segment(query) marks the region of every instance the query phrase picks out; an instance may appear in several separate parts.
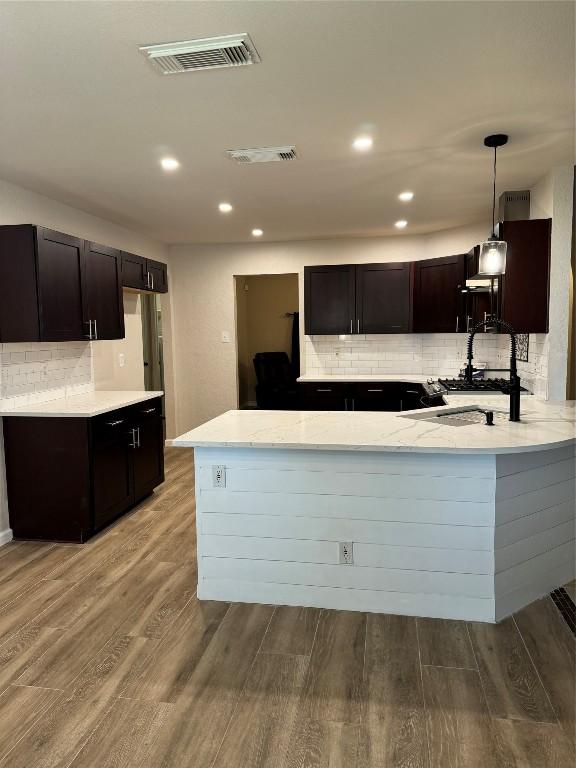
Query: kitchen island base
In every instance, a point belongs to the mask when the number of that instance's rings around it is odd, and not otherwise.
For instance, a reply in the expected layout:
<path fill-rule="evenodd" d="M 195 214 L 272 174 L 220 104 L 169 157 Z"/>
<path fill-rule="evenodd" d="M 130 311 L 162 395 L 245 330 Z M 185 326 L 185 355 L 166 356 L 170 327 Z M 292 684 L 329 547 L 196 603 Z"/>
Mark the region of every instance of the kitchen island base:
<path fill-rule="evenodd" d="M 575 577 L 575 453 L 573 444 L 544 450 L 501 453 L 462 453 L 367 450 L 356 451 L 243 447 L 195 447 L 198 544 L 198 595 L 199 599 L 306 606 L 488 622 L 496 622 Z M 352 564 L 342 562 L 342 545 L 351 550 Z M 216 481 L 215 466 L 226 469 Z M 174 444 L 187 445 L 183 438 Z"/>

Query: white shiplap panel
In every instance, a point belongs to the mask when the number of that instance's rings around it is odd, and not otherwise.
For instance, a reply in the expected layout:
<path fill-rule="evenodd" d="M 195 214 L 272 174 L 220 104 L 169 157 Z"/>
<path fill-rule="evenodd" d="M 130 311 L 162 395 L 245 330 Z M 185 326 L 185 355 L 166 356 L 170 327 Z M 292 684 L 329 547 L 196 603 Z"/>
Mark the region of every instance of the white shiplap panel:
<path fill-rule="evenodd" d="M 576 511 L 572 500 L 560 504 L 496 527 L 495 532 L 495 548 L 506 546 L 571 520 L 576 520 Z"/>
<path fill-rule="evenodd" d="M 403 500 L 353 496 L 339 496 L 331 494 L 302 494 L 266 493 L 246 491 L 241 492 L 219 489 L 209 489 L 200 491 L 199 505 L 204 513 L 216 513 L 322 517 L 460 525 L 494 526 L 495 502 L 482 502 L 440 501 L 417 499 Z"/>
<path fill-rule="evenodd" d="M 351 520 L 320 518 L 288 518 L 259 515 L 198 514 L 199 531 L 203 534 L 268 537 L 294 539 L 327 540 L 348 541 L 395 545 L 484 550 L 493 551 L 493 529 L 486 527 L 425 525 L 406 523 L 392 523 L 358 520 Z"/>
<path fill-rule="evenodd" d="M 564 523 L 496 550 L 495 555 L 495 566 L 497 572 L 503 571 L 555 548 L 576 538 L 576 524 L 574 519 Z"/>
<path fill-rule="evenodd" d="M 390 568 L 401 568 L 425 571 L 447 571 L 459 573 L 494 574 L 494 555 L 489 551 L 458 549 L 446 549 L 429 547 L 401 546 L 387 546 L 375 544 L 354 543 L 354 562 L 359 566 L 368 566 Z"/>
<path fill-rule="evenodd" d="M 316 563 L 337 564 L 339 560 L 339 544 L 334 541 L 307 541 L 299 539 L 284 539 L 238 536 L 225 536 L 201 535 L 199 543 L 200 550 L 205 557 L 230 558 L 245 558 L 254 560 L 287 561 L 302 563 Z"/>
<path fill-rule="evenodd" d="M 389 546 L 354 543 L 354 562 L 358 567 L 365 566 L 408 569 L 412 570 L 488 574 L 494 574 L 494 562 L 492 554 L 487 551 L 453 550 L 408 546 Z M 307 541 L 300 539 L 279 539 L 251 537 L 202 535 L 199 544 L 201 552 L 207 556 L 226 558 L 240 558 L 289 561 L 303 563 L 316 563 L 339 564 L 339 552 L 338 541 Z"/>
<path fill-rule="evenodd" d="M 574 560 L 564 562 L 541 575 L 538 579 L 528 582 L 512 592 L 496 596 L 496 620 L 499 621 L 532 602 L 549 594 L 552 590 L 574 578 L 576 574 Z"/>
<path fill-rule="evenodd" d="M 574 486 L 576 471 L 573 459 L 568 459 L 562 461 L 533 469 L 528 471 L 506 476 L 498 479 L 496 487 L 496 502 L 526 494 L 533 491 L 567 481 L 571 481 Z"/>
<path fill-rule="evenodd" d="M 509 499 L 498 501 L 496 505 L 496 520 L 498 525 L 533 514 L 541 510 L 562 504 L 568 501 L 574 501 L 575 485 L 574 480 L 568 480 L 551 486 L 547 486 Z"/>
<path fill-rule="evenodd" d="M 238 602 L 317 607 L 323 608 L 418 616 L 461 620 L 494 622 L 495 618 L 494 599 L 459 597 L 452 595 L 417 594 L 323 587 L 316 587 L 282 584 L 244 582 L 222 579 L 198 582 L 198 597 L 202 600 L 220 600 Z"/>
<path fill-rule="evenodd" d="M 323 494 L 330 493 L 335 495 L 390 498 L 399 499 L 426 499 L 488 502 L 494 498 L 496 479 L 422 476 L 415 477 L 394 475 L 380 475 L 376 474 L 320 472 L 304 470 L 282 471 L 267 469 L 250 469 L 226 467 L 226 490 L 233 491 L 282 492 L 289 494 Z M 197 472 L 197 480 L 201 489 L 213 488 L 212 472 L 209 467 L 201 467 Z"/>
<path fill-rule="evenodd" d="M 284 450 L 280 449 L 268 450 L 253 448 L 202 448 L 195 450 L 195 465 L 203 467 L 224 464 L 230 467 L 240 468 L 321 471 L 408 475 L 494 478 L 496 474 L 495 455 L 475 455 L 390 452 L 391 453 L 339 451 Z"/>
<path fill-rule="evenodd" d="M 377 590 L 392 592 L 449 594 L 480 598 L 490 598 L 493 594 L 495 577 L 488 575 L 433 572 L 337 565 L 225 558 L 203 557 L 202 572 L 205 579 L 228 579 L 258 582 L 280 583 L 297 585 Z"/>
<path fill-rule="evenodd" d="M 496 473 L 498 478 L 522 472 L 528 471 L 543 466 L 570 459 L 574 461 L 576 454 L 576 446 L 567 446 L 559 449 L 548 450 L 536 452 L 529 452 L 502 454 L 496 455 Z"/>
<path fill-rule="evenodd" d="M 552 569 L 561 565 L 566 562 L 574 563 L 575 542 L 571 540 L 564 543 L 556 548 L 538 555 L 495 575 L 495 587 L 496 595 L 502 595 L 516 590 L 529 583 L 536 583 L 545 577 Z"/>

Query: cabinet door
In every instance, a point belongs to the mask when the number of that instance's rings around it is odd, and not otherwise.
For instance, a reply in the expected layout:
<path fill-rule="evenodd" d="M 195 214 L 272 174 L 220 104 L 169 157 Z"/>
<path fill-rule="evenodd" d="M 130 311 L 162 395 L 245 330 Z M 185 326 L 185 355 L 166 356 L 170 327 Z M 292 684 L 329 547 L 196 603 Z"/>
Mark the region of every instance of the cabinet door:
<path fill-rule="evenodd" d="M 148 289 L 148 276 L 145 258 L 126 252 L 122 252 L 122 286 L 132 288 L 139 290 L 144 290 Z"/>
<path fill-rule="evenodd" d="M 455 256 L 423 260 L 414 263 L 413 314 L 413 332 L 465 332 L 464 306 L 462 290 L 465 274 L 465 254 Z"/>
<path fill-rule="evenodd" d="M 468 291 L 465 295 L 465 311 L 464 315 L 465 329 L 468 332 L 473 326 L 482 321 L 486 320 L 493 315 L 500 317 L 500 309 L 499 304 L 501 292 L 501 281 L 499 277 L 495 277 L 493 285 L 494 289 L 493 297 L 489 291 Z M 466 278 L 473 278 L 477 276 L 479 265 L 479 254 L 480 246 L 476 245 L 466 256 Z"/>
<path fill-rule="evenodd" d="M 541 219 L 540 220 L 512 221 L 503 222 L 500 226 L 500 236 L 508 243 L 505 275 L 502 279 L 502 318 L 512 325 L 516 332 L 527 333 L 544 333 L 548 331 L 550 254 L 551 219 Z"/>
<path fill-rule="evenodd" d="M 151 290 L 157 293 L 166 293 L 168 290 L 167 265 L 161 262 L 147 260 L 147 271 L 149 275 L 149 280 L 150 290 Z"/>
<path fill-rule="evenodd" d="M 82 299 L 82 265 L 84 241 L 75 237 L 43 228 L 37 227 L 37 271 L 40 326 L 40 336 L 42 341 L 75 341 L 88 338 L 88 327 L 84 322 Z"/>
<path fill-rule="evenodd" d="M 86 243 L 82 273 L 82 282 L 84 317 L 95 339 L 116 339 L 124 337 L 124 319 L 121 274 L 121 251 L 94 243 Z"/>
<path fill-rule="evenodd" d="M 158 485 L 164 481 L 164 438 L 163 419 L 156 414 L 149 418 L 145 414 L 141 420 L 133 423 L 136 431 L 136 446 L 133 451 L 134 498 L 136 502 L 148 495 Z M 142 404 L 144 410 L 146 404 Z"/>
<path fill-rule="evenodd" d="M 130 444 L 132 435 L 128 430 L 126 419 L 117 418 L 114 412 L 98 418 L 98 423 L 94 425 L 92 460 L 94 524 L 95 529 L 99 529 L 128 509 L 133 503 L 132 463 Z"/>
<path fill-rule="evenodd" d="M 406 263 L 388 263 L 386 264 L 364 264 L 356 266 L 356 310 L 359 320 L 359 333 L 407 333 L 410 329 L 410 266 Z"/>
<path fill-rule="evenodd" d="M 320 382 L 316 383 L 308 382 L 300 382 L 297 386 L 301 410 L 336 411 L 343 411 L 351 407 L 351 398 L 349 390 L 349 385 L 345 383 L 332 383 Z"/>
<path fill-rule="evenodd" d="M 334 266 L 305 267 L 304 273 L 305 281 L 305 331 L 306 335 L 322 334 L 329 335 L 346 334 L 357 332 L 359 322 L 355 311 L 355 267 L 350 265 Z"/>

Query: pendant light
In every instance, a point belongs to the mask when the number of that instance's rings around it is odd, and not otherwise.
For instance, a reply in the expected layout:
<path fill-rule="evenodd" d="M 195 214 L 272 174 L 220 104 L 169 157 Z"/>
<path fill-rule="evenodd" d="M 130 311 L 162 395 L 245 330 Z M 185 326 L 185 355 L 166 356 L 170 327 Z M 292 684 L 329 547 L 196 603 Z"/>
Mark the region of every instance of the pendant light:
<path fill-rule="evenodd" d="M 497 148 L 505 145 L 508 141 L 508 136 L 504 134 L 497 134 L 488 136 L 484 140 L 484 145 L 494 149 L 493 182 L 492 230 L 491 236 L 484 242 L 480 246 L 478 275 L 495 276 L 505 274 L 506 263 L 507 243 L 496 236 L 495 229 L 495 208 L 497 153 Z"/>

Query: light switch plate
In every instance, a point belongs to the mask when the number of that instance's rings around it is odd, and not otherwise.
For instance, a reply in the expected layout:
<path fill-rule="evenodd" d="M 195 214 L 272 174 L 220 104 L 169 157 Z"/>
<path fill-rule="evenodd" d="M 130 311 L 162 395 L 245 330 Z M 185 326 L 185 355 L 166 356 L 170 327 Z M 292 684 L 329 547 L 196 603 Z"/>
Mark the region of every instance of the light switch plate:
<path fill-rule="evenodd" d="M 118 359 L 119 367 L 123 368 L 124 366 L 125 368 L 125 356 L 123 353 L 119 353 L 118 355 Z"/>
<path fill-rule="evenodd" d="M 230 333 L 227 331 L 222 331 L 221 338 L 222 343 L 230 343 Z"/>

